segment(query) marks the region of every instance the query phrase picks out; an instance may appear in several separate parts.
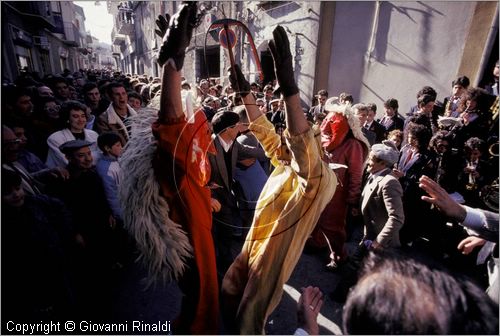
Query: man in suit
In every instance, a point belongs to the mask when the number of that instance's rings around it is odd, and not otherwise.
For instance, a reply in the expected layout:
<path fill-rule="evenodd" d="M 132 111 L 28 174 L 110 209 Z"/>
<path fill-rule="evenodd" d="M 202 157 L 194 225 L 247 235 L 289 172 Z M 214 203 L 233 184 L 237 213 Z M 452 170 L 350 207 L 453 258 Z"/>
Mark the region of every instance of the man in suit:
<path fill-rule="evenodd" d="M 371 245 L 374 249 L 380 246 L 385 247 L 400 247 L 399 234 L 399 229 L 403 226 L 404 220 L 404 215 L 402 203 L 402 199 L 403 191 L 398 179 L 391 175 L 393 165 L 397 162 L 399 155 L 395 144 L 390 141 L 383 141 L 383 143 L 372 146 L 367 165 L 367 171 L 369 174 L 368 181 L 363 190 L 361 198 L 361 209 L 365 222 L 365 226 L 363 242 L 372 241 Z"/>
<path fill-rule="evenodd" d="M 367 119 L 363 126 L 367 129 L 375 133 L 376 136 L 375 143 L 381 143 L 385 138 L 385 128 L 378 122 L 375 119 L 377 108 L 376 104 L 372 103 L 367 103 L 368 111 Z"/>
<path fill-rule="evenodd" d="M 367 121 L 368 109 L 366 105 L 361 103 L 357 103 L 359 104 L 355 104 L 352 108 L 354 112 L 354 113 L 359 120 L 359 123 L 361 127 L 361 131 L 368 141 L 370 145 L 370 146 L 374 145 L 376 140 L 376 136 L 374 132 L 371 131 L 364 127 L 363 126 L 366 122 Z"/>
<path fill-rule="evenodd" d="M 342 270 L 340 283 L 332 294 L 333 299 L 340 302 L 344 302 L 350 289 L 357 281 L 357 274 L 363 260 L 367 256 L 370 249 L 393 248 L 400 248 L 399 231 L 404 223 L 404 214 L 402 201 L 403 191 L 398 179 L 391 175 L 392 167 L 398 160 L 399 153 L 392 141 L 384 140 L 382 144 L 376 144 L 372 146 L 367 163 L 368 180 L 362 192 L 360 206 L 364 221 L 364 236 L 358 247 Z"/>
<path fill-rule="evenodd" d="M 378 120 L 381 125 L 385 127 L 386 131 L 386 135 L 393 130 L 396 129 L 403 131 L 404 125 L 404 119 L 399 115 L 398 111 L 399 105 L 397 99 L 391 98 L 384 102 L 384 107 L 385 113 L 384 117 Z"/>
<path fill-rule="evenodd" d="M 217 266 L 218 272 L 222 277 L 233 260 L 231 252 L 231 243 L 233 232 L 233 228 L 241 226 L 234 189 L 234 181 L 238 159 L 250 158 L 254 157 L 260 160 L 265 158 L 265 154 L 260 148 L 256 147 L 247 146 L 235 141 L 239 133 L 241 127 L 238 114 L 230 111 L 216 113 L 212 120 L 213 134 L 213 140 L 216 151 L 215 155 L 209 153 L 209 157 L 211 168 L 211 176 L 209 184 L 212 196 L 213 216 L 213 225 L 214 242 L 217 253 Z"/>
<path fill-rule="evenodd" d="M 309 121 L 320 124 L 326 115 L 324 108 L 326 101 L 328 97 L 328 92 L 325 90 L 319 90 L 316 96 L 317 101 L 317 105 L 312 106 L 308 112 L 308 113 L 307 117 Z"/>

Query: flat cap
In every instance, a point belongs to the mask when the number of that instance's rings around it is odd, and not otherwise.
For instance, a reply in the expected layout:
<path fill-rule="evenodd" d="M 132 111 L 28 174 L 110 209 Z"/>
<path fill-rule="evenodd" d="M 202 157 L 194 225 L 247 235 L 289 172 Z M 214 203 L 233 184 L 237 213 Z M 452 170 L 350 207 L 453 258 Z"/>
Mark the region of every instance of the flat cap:
<path fill-rule="evenodd" d="M 227 111 L 225 112 L 217 112 L 214 116 L 212 120 L 212 125 L 213 131 L 216 135 L 222 132 L 226 129 L 235 125 L 239 122 L 239 115 L 233 112 Z"/>
<path fill-rule="evenodd" d="M 371 147 L 371 151 L 375 157 L 388 163 L 388 165 L 393 165 L 398 161 L 399 157 L 399 152 L 394 142 L 390 140 L 383 140 L 381 144 L 376 144 Z"/>
<path fill-rule="evenodd" d="M 73 153 L 75 151 L 81 148 L 92 145 L 94 143 L 86 140 L 76 139 L 77 140 L 73 140 L 66 142 L 60 146 L 59 145 L 59 149 L 62 153 L 67 154 Z"/>

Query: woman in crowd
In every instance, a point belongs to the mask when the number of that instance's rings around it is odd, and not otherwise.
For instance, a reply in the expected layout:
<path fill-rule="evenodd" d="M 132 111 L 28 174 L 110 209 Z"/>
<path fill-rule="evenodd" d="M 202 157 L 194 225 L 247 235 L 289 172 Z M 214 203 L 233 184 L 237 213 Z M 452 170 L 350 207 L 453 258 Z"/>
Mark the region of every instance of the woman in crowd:
<path fill-rule="evenodd" d="M 428 147 L 431 136 L 430 131 L 425 126 L 416 124 L 411 124 L 408 130 L 408 143 L 402 147 L 398 165 L 392 172 L 400 181 L 404 193 L 403 204 L 405 212 L 405 224 L 400 232 L 400 235 L 402 244 L 411 244 L 418 236 L 422 227 L 422 219 L 430 209 L 429 205 L 421 200 L 422 192 L 418 186 L 418 180 L 422 175 L 435 176 L 436 172 L 436 165 L 429 152 Z"/>
<path fill-rule="evenodd" d="M 93 142 L 92 146 L 91 146 L 94 163 L 96 163 L 100 155 L 96 142 L 97 142 L 98 134 L 94 131 L 85 128 L 87 121 L 87 115 L 86 113 L 87 107 L 83 104 L 76 101 L 69 101 L 61 105 L 61 111 L 60 109 L 61 120 L 66 123 L 65 128 L 50 135 L 47 140 L 47 143 L 49 147 L 46 163 L 49 168 L 58 167 L 66 167 L 68 162 L 64 154 L 60 151 L 59 146 L 69 141 L 78 139 Z"/>

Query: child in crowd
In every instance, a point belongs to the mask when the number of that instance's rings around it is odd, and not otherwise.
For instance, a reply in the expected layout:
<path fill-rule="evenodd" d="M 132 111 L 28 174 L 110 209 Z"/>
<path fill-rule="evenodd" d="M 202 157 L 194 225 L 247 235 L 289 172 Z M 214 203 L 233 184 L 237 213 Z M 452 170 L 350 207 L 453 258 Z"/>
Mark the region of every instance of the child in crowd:
<path fill-rule="evenodd" d="M 105 190 L 106 198 L 111 209 L 115 220 L 122 220 L 122 213 L 118 198 L 118 187 L 120 183 L 120 175 L 121 171 L 118 159 L 121 155 L 123 149 L 119 135 L 113 132 L 103 132 L 97 139 L 99 149 L 103 152 L 103 156 L 98 161 L 96 167 L 97 172 L 101 179 Z"/>

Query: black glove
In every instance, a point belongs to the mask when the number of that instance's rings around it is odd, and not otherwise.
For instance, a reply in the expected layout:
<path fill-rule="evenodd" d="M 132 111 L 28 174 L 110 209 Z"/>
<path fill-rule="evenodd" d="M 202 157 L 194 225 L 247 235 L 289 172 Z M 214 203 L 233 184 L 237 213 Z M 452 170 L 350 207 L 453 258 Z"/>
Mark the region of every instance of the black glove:
<path fill-rule="evenodd" d="M 250 92 L 251 90 L 249 82 L 246 80 L 239 66 L 240 65 L 235 64 L 233 70 L 230 66 L 228 69 L 229 76 L 229 80 L 232 86 L 235 90 L 240 90 L 236 93 L 239 93 L 242 97 L 246 97 Z"/>
<path fill-rule="evenodd" d="M 292 61 L 292 55 L 290 49 L 289 41 L 286 33 L 283 27 L 278 25 L 273 32 L 273 40 L 269 40 L 269 48 L 273 58 L 275 71 L 278 83 L 281 91 L 285 97 L 291 96 L 298 93 L 299 90 L 295 82 Z"/>
<path fill-rule="evenodd" d="M 167 31 L 169 24 L 170 19 L 170 15 L 169 14 L 165 14 L 165 16 L 159 15 L 157 21 L 156 19 L 156 24 L 158 28 L 159 29 L 155 29 L 155 33 L 161 38 L 163 39 Z"/>
<path fill-rule="evenodd" d="M 163 66 L 168 59 L 172 58 L 178 71 L 182 70 L 186 49 L 189 45 L 192 35 L 193 29 L 198 22 L 197 14 L 197 6 L 196 2 L 184 2 L 181 6 L 180 10 L 170 19 L 167 13 L 164 17 L 160 15 L 156 21 L 158 27 L 155 31 L 159 36 L 163 38 L 163 44 L 160 49 L 158 57 L 158 62 L 160 66 Z"/>

